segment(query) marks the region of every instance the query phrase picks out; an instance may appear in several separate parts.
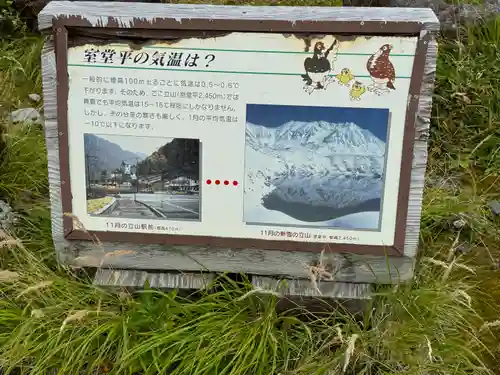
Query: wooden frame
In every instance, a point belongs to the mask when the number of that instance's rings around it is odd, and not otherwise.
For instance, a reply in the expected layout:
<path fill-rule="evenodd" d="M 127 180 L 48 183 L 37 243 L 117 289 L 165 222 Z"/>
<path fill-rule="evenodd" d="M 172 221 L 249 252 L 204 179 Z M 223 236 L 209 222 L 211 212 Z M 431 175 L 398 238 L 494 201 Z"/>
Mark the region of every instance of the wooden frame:
<path fill-rule="evenodd" d="M 226 271 L 293 278 L 310 278 L 310 267 L 320 263 L 334 275 L 336 281 L 369 283 L 374 282 L 389 283 L 396 279 L 411 279 L 419 239 L 420 215 L 427 155 L 426 151 L 437 50 L 435 36 L 440 24 L 431 9 L 385 8 L 264 7 L 114 3 L 52 1 L 39 15 L 39 29 L 50 34 L 42 56 L 45 104 L 46 134 L 49 163 L 49 177 L 51 194 L 53 235 L 56 251 L 63 262 L 80 266 L 95 266 L 125 269 L 201 271 L 218 272 Z M 108 33 L 156 36 L 163 30 L 182 30 L 188 33 L 197 30 L 212 32 L 251 31 L 289 33 L 296 33 L 418 36 L 419 40 L 410 86 L 404 136 L 399 198 L 400 208 L 397 217 L 395 246 L 387 248 L 372 246 L 336 245 L 329 247 L 320 261 L 319 254 L 325 247 L 324 243 L 318 244 L 260 240 L 234 240 L 210 237 L 149 235 L 102 232 L 87 233 L 83 230 L 74 230 L 73 218 L 63 213 L 71 212 L 71 196 L 69 180 L 67 127 L 67 61 L 68 31 L 76 28 L 88 30 L 106 29 Z M 130 250 L 111 257 L 122 249 Z"/>

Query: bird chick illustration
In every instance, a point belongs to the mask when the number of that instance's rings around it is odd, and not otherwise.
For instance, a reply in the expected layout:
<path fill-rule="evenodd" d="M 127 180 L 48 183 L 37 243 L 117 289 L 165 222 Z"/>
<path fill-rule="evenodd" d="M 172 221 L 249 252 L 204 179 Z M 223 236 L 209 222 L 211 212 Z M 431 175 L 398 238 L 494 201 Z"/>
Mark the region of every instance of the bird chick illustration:
<path fill-rule="evenodd" d="M 332 80 L 330 74 L 332 70 L 332 64 L 328 57 L 330 53 L 334 48 L 338 49 L 338 41 L 335 39 L 331 46 L 327 49 L 324 43 L 320 41 L 315 43 L 313 55 L 312 57 L 307 57 L 304 61 L 304 68 L 306 73 L 301 76 L 305 83 L 304 88 L 305 91 L 310 94 L 317 89 L 325 89 Z M 332 59 L 335 60 L 336 56 Z"/>
<path fill-rule="evenodd" d="M 344 86 L 348 86 L 350 81 L 351 81 L 355 78 L 350 69 L 348 68 L 343 68 L 340 73 L 336 75 L 336 77 L 339 83 L 340 84 Z"/>
<path fill-rule="evenodd" d="M 393 47 L 391 44 L 385 44 L 368 59 L 366 67 L 374 84 L 368 87 L 368 90 L 374 92 L 378 95 L 389 92 L 395 89 L 394 83 L 396 75 L 394 66 L 390 60 L 390 53 Z"/>
<path fill-rule="evenodd" d="M 366 86 L 362 83 L 358 81 L 355 81 L 352 86 L 349 95 L 350 93 L 350 99 L 359 101 L 361 97 L 366 91 Z"/>

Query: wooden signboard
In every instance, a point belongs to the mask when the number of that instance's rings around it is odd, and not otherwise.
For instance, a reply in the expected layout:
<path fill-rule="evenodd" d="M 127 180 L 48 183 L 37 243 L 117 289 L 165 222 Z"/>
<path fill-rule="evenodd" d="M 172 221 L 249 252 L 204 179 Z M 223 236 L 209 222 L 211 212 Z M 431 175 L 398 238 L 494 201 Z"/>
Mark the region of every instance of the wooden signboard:
<path fill-rule="evenodd" d="M 247 272 L 257 285 L 267 285 L 270 276 L 308 281 L 320 270 L 323 277 L 340 282 L 369 283 L 411 278 L 419 236 L 419 225 L 426 159 L 426 144 L 437 50 L 435 36 L 440 24 L 431 9 L 262 7 L 111 3 L 53 1 L 39 14 L 39 28 L 50 35 L 43 55 L 46 131 L 49 160 L 54 242 L 63 262 L 79 266 L 139 270 L 145 276 L 148 270 L 192 273 L 191 280 L 200 272 Z"/>

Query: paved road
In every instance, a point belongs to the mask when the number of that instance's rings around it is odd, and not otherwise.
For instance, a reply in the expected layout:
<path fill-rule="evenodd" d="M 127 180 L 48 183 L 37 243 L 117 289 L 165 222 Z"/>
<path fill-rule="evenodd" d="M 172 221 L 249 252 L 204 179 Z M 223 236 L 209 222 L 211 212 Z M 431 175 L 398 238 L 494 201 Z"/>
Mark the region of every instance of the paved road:
<path fill-rule="evenodd" d="M 154 212 L 144 205 L 138 202 L 134 202 L 132 194 L 130 197 L 117 198 L 117 203 L 114 209 L 109 213 L 102 216 L 119 217 L 123 218 L 142 219 L 158 219 L 158 217 Z"/>
<path fill-rule="evenodd" d="M 137 219 L 162 219 L 185 220 L 199 220 L 199 195 L 183 195 L 137 193 L 134 202 L 134 194 L 121 194 L 121 198 L 117 198 L 117 204 L 112 211 L 103 216 L 117 217 Z M 152 210 L 147 207 L 149 206 L 160 212 L 165 217 L 160 217 Z"/>
<path fill-rule="evenodd" d="M 140 193 L 136 195 L 136 199 L 154 208 L 163 214 L 168 219 L 173 219 L 177 220 L 181 219 L 188 220 L 199 220 L 200 216 L 199 212 L 200 210 L 200 204 L 199 195 L 161 194 L 154 194 Z"/>

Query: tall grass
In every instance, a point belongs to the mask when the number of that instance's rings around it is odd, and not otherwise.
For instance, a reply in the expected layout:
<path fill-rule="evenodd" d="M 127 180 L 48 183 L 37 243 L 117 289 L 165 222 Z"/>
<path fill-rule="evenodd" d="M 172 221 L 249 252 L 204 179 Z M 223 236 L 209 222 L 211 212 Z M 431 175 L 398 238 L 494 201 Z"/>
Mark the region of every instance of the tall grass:
<path fill-rule="evenodd" d="M 134 296 L 126 293 L 111 294 L 77 278 L 73 271 L 61 269 L 54 271 L 47 267 L 17 240 L 3 232 L 3 251 L 11 253 L 8 271 L 0 271 L 0 282 L 3 299 L 0 305 L 0 363 L 7 375 L 14 370 L 32 374 L 47 374 L 50 369 L 57 368 L 63 374 L 75 374 L 80 371 L 103 370 L 115 374 L 305 374 L 491 374 L 482 360 L 491 353 L 481 340 L 489 337 L 490 330 L 472 305 L 474 287 L 466 279 L 474 273 L 457 258 L 449 263 L 428 259 L 423 262 L 418 277 L 413 284 L 394 289 L 381 288 L 361 319 L 357 319 L 341 308 L 330 314 L 319 315 L 300 310 L 277 313 L 275 296 L 248 293 L 251 284 L 220 277 L 211 288 L 191 298 L 179 297 L 175 291 L 163 292 L 147 289 Z"/>

